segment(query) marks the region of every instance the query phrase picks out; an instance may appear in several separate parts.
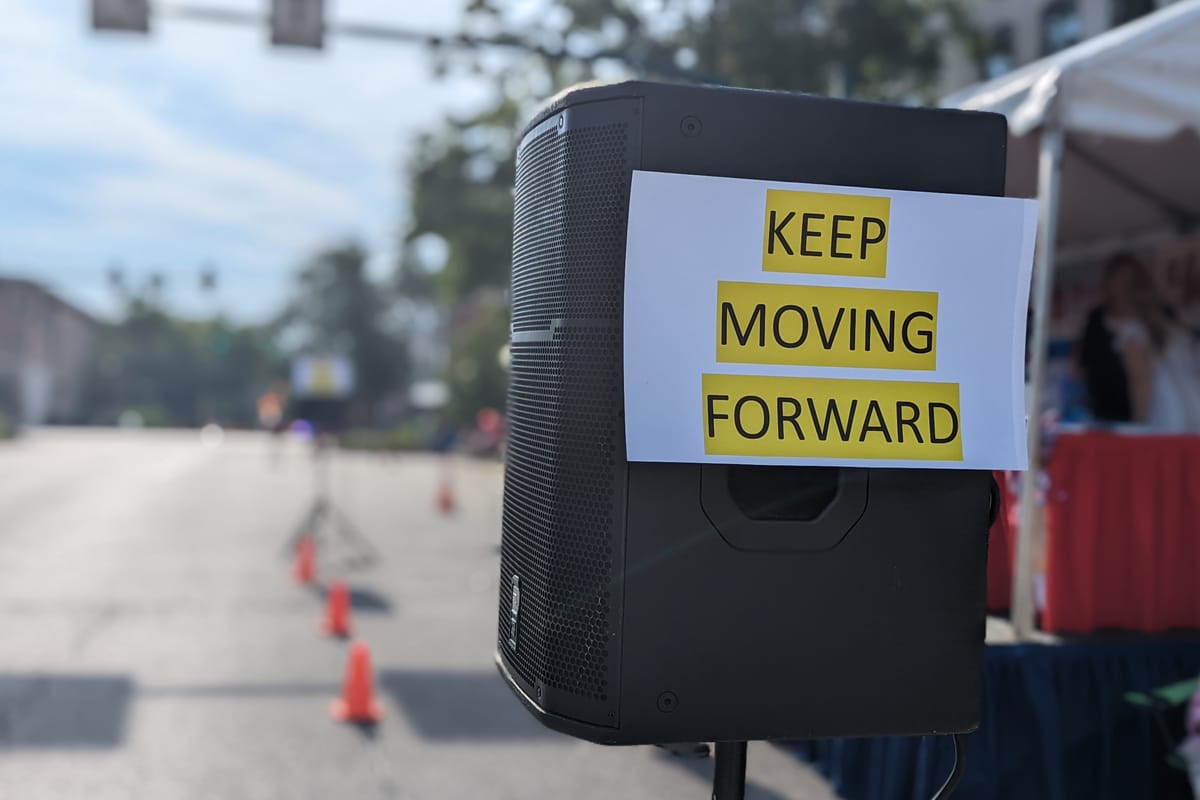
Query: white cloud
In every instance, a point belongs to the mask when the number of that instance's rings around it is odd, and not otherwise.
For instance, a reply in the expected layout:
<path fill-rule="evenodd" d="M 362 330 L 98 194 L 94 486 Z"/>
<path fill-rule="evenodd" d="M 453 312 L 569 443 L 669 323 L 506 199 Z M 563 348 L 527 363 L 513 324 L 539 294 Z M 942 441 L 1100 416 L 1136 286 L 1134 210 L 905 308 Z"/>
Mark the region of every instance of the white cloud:
<path fill-rule="evenodd" d="M 99 198 L 106 201 L 136 200 L 136 187 L 181 201 L 191 195 L 193 202 L 181 204 L 208 217 L 215 215 L 230 223 L 238 220 L 228 216 L 231 197 L 268 203 L 302 205 L 315 213 L 337 216 L 357 211 L 352 195 L 346 189 L 324 184 L 265 159 L 213 144 L 167 123 L 114 87 L 79 80 L 76 74 L 56 64 L 39 63 L 36 78 L 16 81 L 0 92 L 0 102 L 11 110 L 0 130 L 0 143 L 69 152 L 75 156 L 90 155 L 129 159 L 139 164 L 137 170 L 113 177 L 111 190 L 117 195 Z M 0 54 L 0 71 L 9 67 L 9 59 Z M 167 208 L 179 208 L 181 203 L 171 202 Z"/>
<path fill-rule="evenodd" d="M 0 218 L 0 260 L 16 263 L 57 265 L 67 271 L 103 267 L 98 254 L 136 264 L 142 253 L 170 247 L 177 262 L 195 264 L 217 251 L 254 267 L 256 297 L 239 296 L 241 309 L 269 311 L 286 287 L 286 270 L 323 241 L 355 232 L 381 253 L 390 247 L 403 205 L 399 170 L 408 138 L 450 108 L 468 106 L 485 95 L 484 84 L 440 83 L 431 78 L 426 56 L 421 50 L 333 41 L 327 52 L 316 54 L 272 50 L 264 44 L 266 33 L 160 19 L 151 38 L 97 35 L 86 30 L 85 0 L 22 0 L 6 4 L 0 40 L 0 179 L 11 199 L 53 197 L 64 215 L 51 230 L 28 230 L 24 220 Z M 396 4 L 390 0 L 344 0 L 331 6 L 335 18 L 395 23 L 433 30 L 451 29 L 461 3 Z M 69 165 L 44 176 L 55 188 L 10 183 L 7 168 L 50 155 Z M 260 279 L 264 268 L 279 272 L 275 297 Z M 236 5 L 258 8 L 257 0 Z"/>
<path fill-rule="evenodd" d="M 224 98 L 245 114 L 284 119 L 296 119 L 376 159 L 395 161 L 399 142 L 416 127 L 435 121 L 446 108 L 467 106 L 485 96 L 484 86 L 469 81 L 441 82 L 433 80 L 427 53 L 415 45 L 358 41 L 331 37 L 323 53 L 263 47 L 263 31 L 216 29 L 182 23 L 163 23 L 160 36 L 165 53 L 176 69 L 197 71 L 222 88 Z M 441 32 L 453 29 L 461 2 L 403 3 L 373 1 L 335 4 L 331 10 L 331 19 L 388 23 L 414 29 Z M 217 42 L 224 44 L 220 58 L 213 58 Z"/>

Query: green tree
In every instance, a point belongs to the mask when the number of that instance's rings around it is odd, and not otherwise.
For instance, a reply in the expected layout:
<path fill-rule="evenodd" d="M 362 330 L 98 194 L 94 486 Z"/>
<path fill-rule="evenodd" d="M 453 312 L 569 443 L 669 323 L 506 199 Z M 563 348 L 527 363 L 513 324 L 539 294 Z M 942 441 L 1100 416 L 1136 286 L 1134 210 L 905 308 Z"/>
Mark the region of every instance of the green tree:
<path fill-rule="evenodd" d="M 196 354 L 197 370 L 200 377 L 196 404 L 203 420 L 214 420 L 242 426 L 258 425 L 256 400 L 274 382 L 286 377 L 286 364 L 270 330 L 263 326 L 237 326 L 221 318 L 211 320 L 181 323 L 191 342 L 191 349 Z"/>
<path fill-rule="evenodd" d="M 528 54 L 523 72 L 504 74 L 504 94 L 512 98 L 516 87 L 554 88 L 601 73 L 728 83 L 741 86 L 846 95 L 867 99 L 903 100 L 927 96 L 938 69 L 940 50 L 947 37 L 963 35 L 967 29 L 960 0 L 657 0 L 544 0 L 539 5 L 520 0 L 475 0 L 469 4 L 463 27 L 469 32 L 490 31 L 508 41 L 519 42 Z M 527 71 L 540 64 L 543 77 L 533 79 Z"/>
<path fill-rule="evenodd" d="M 124 410 L 138 411 L 148 424 L 194 426 L 212 421 L 228 425 L 250 426 L 256 423 L 255 398 L 281 373 L 283 365 L 272 344 L 270 333 L 262 327 L 235 325 L 225 320 L 189 321 L 172 316 L 151 297 L 130 296 L 120 321 L 102 329 L 84 391 L 88 423 L 113 424 Z"/>
<path fill-rule="evenodd" d="M 507 388 L 507 372 L 500 359 L 501 349 L 508 339 L 509 316 L 501 300 L 495 292 L 479 292 L 470 301 L 460 305 L 455 315 L 456 323 L 451 339 L 450 359 L 446 372 L 446 381 L 451 395 L 445 413 L 447 421 L 459 426 L 470 426 L 479 410 L 486 407 L 501 409 L 505 407 Z"/>
<path fill-rule="evenodd" d="M 449 308 L 472 291 L 482 287 L 499 287 L 507 284 L 512 248 L 512 188 L 515 177 L 512 153 L 513 129 L 519 122 L 518 104 L 503 98 L 494 108 L 462 119 L 448 118 L 436 131 L 421 136 L 409 167 L 410 219 L 399 271 L 399 288 L 407 295 L 429 299 Z M 445 243 L 444 262 L 434 274 L 423 260 L 419 239 L 431 236 Z"/>
<path fill-rule="evenodd" d="M 353 362 L 356 371 L 358 417 L 369 417 L 381 399 L 405 385 L 408 375 L 408 344 L 390 319 L 392 301 L 385 289 L 372 281 L 367 271 L 368 254 L 360 245 L 350 242 L 323 250 L 301 265 L 295 276 L 292 298 L 276 323 L 297 345 L 298 349 L 316 353 L 346 356 Z"/>

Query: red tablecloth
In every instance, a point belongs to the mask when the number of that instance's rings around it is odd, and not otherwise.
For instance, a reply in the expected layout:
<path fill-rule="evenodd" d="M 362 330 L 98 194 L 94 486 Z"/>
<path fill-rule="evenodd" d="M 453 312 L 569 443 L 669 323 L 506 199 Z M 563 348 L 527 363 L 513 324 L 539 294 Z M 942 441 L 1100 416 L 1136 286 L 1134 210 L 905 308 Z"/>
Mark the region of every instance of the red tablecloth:
<path fill-rule="evenodd" d="M 1200 628 L 1200 437 L 1137 436 L 1090 432 L 1059 435 L 1048 468 L 1050 483 L 1047 513 L 1046 598 L 1041 627 L 1052 632 L 1086 632 L 1111 628 L 1153 633 L 1173 628 Z"/>
<path fill-rule="evenodd" d="M 1009 490 L 1007 474 L 998 471 L 994 476 L 1000 491 L 1000 509 L 989 535 L 987 571 L 987 611 L 992 612 L 1007 611 L 1010 607 L 1015 546 L 1014 534 L 1016 529 L 1015 518 L 1016 510 L 1013 495 Z"/>

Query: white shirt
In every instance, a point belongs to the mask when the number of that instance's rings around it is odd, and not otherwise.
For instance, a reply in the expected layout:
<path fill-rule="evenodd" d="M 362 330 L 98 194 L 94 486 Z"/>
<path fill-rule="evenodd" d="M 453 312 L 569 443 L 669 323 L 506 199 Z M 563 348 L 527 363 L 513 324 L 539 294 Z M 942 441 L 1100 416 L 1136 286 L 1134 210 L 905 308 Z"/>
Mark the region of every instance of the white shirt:
<path fill-rule="evenodd" d="M 1176 434 L 1200 434 L 1200 363 L 1196 345 L 1189 332 L 1178 326 L 1171 326 L 1168 330 L 1167 339 L 1161 353 L 1153 347 L 1148 330 L 1140 319 L 1124 319 L 1109 322 L 1118 347 L 1128 343 L 1141 343 L 1152 355 L 1152 374 L 1150 390 L 1150 406 L 1145 424 L 1157 432 Z"/>

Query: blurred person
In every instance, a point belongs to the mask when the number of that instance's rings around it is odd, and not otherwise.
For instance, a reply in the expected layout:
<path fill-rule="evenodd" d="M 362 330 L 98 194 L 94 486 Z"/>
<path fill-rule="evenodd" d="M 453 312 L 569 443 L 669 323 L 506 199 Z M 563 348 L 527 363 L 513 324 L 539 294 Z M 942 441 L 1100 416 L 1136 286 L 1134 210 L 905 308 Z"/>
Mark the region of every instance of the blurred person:
<path fill-rule="evenodd" d="M 273 432 L 280 430 L 283 420 L 284 401 L 276 391 L 272 390 L 260 396 L 257 401 L 257 411 L 260 424 L 264 429 Z"/>
<path fill-rule="evenodd" d="M 1089 397 L 1092 415 L 1099 421 L 1114 423 L 1126 423 L 1134 420 L 1127 370 L 1122 355 L 1119 351 L 1114 338 L 1115 327 L 1134 316 L 1134 294 L 1136 285 L 1145 271 L 1140 261 L 1130 253 L 1118 253 L 1107 262 L 1104 269 L 1101 302 L 1088 314 L 1079 351 L 1079 363 Z"/>
<path fill-rule="evenodd" d="M 270 441 L 268 448 L 269 461 L 273 465 L 278 465 L 284 444 L 284 433 L 287 429 L 286 421 L 284 412 L 287 404 L 287 392 L 286 387 L 277 384 L 258 398 L 256 405 L 259 422 L 263 429 L 270 433 Z"/>
<path fill-rule="evenodd" d="M 1176 316 L 1162 298 L 1141 261 L 1134 261 L 1135 268 L 1129 271 L 1133 278 L 1127 313 L 1108 322 L 1125 368 L 1132 419 L 1160 433 L 1177 434 L 1200 434 L 1200 367 L 1196 345 L 1192 334 L 1178 322 Z"/>

